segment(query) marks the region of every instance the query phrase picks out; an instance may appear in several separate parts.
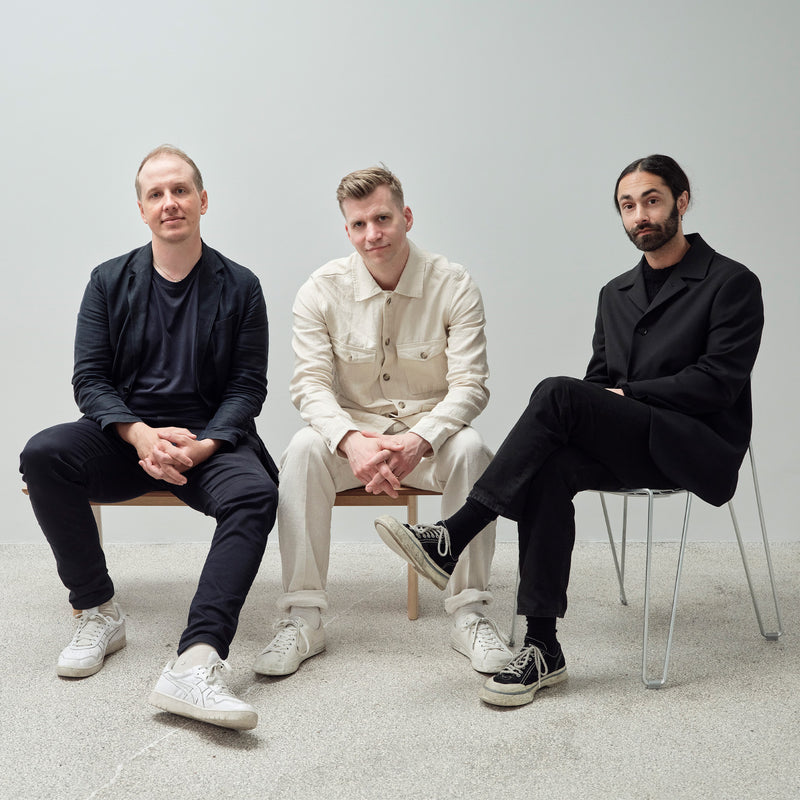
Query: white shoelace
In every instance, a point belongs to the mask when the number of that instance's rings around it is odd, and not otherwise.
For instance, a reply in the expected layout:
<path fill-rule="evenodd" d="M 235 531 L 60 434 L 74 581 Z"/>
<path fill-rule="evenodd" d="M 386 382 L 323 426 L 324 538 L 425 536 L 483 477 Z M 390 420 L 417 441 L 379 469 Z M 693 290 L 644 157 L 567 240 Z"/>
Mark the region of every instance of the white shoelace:
<path fill-rule="evenodd" d="M 213 665 L 200 668 L 205 672 L 205 681 L 208 686 L 213 689 L 215 693 L 221 694 L 233 695 L 224 680 L 223 675 L 232 671 L 228 662 L 222 659 L 218 659 Z"/>
<path fill-rule="evenodd" d="M 435 536 L 437 539 L 437 551 L 440 556 L 446 556 L 451 553 L 450 538 L 448 529 L 444 526 L 424 524 L 417 524 L 409 527 L 419 539 L 428 540 L 432 540 Z"/>
<path fill-rule="evenodd" d="M 479 617 L 466 626 L 471 630 L 472 636 L 472 646 L 474 650 L 476 644 L 485 651 L 494 649 L 498 650 L 505 651 L 506 647 L 501 637 L 494 621 L 485 617 Z"/>
<path fill-rule="evenodd" d="M 275 628 L 278 632 L 273 640 L 263 652 L 268 652 L 273 651 L 285 654 L 292 648 L 296 647 L 301 656 L 307 654 L 310 650 L 310 644 L 302 626 L 299 621 L 292 619 L 286 619 L 276 623 Z"/>
<path fill-rule="evenodd" d="M 536 685 L 541 686 L 541 680 L 548 674 L 549 670 L 542 652 L 540 648 L 534 645 L 530 645 L 522 648 L 515 658 L 501 671 L 504 673 L 510 674 L 515 677 L 522 678 L 523 674 L 532 661 L 534 662 L 538 677 Z"/>
<path fill-rule="evenodd" d="M 103 615 L 98 610 L 91 613 L 84 610 L 78 618 L 77 627 L 70 645 L 71 647 L 90 647 L 95 645 L 100 639 L 106 629 L 106 625 L 114 620 Z"/>

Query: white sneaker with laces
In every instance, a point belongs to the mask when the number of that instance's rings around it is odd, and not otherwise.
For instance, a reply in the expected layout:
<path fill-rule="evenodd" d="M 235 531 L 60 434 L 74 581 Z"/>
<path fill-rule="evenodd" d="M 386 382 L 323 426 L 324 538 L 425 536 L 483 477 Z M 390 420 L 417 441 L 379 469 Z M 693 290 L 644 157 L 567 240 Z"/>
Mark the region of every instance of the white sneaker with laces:
<path fill-rule="evenodd" d="M 500 634 L 494 621 L 476 613 L 470 613 L 456 623 L 451 632 L 450 641 L 453 648 L 464 655 L 470 658 L 472 667 L 477 671 L 483 673 L 498 673 L 511 661 L 513 655 Z"/>
<path fill-rule="evenodd" d="M 291 617 L 280 621 L 276 624 L 277 634 L 256 659 L 252 668 L 256 673 L 273 676 L 288 675 L 294 673 L 298 668 L 301 662 L 322 652 L 325 648 L 325 633 L 322 625 L 315 629 L 302 617 Z"/>
<path fill-rule="evenodd" d="M 231 671 L 228 664 L 215 653 L 210 654 L 207 664 L 195 666 L 182 674 L 173 670 L 174 661 L 167 664 L 149 697 L 149 703 L 161 709 L 175 714 L 227 728 L 242 730 L 248 730 L 256 727 L 258 719 L 257 709 L 237 698 L 223 682 L 222 673 Z"/>
<path fill-rule="evenodd" d="M 117 615 L 117 619 L 101 613 L 99 607 L 83 610 L 75 619 L 77 626 L 72 640 L 59 656 L 56 671 L 59 676 L 77 678 L 91 676 L 102 668 L 105 656 L 126 646 L 126 637 L 124 617 L 118 605 L 113 603 L 114 610 Z"/>

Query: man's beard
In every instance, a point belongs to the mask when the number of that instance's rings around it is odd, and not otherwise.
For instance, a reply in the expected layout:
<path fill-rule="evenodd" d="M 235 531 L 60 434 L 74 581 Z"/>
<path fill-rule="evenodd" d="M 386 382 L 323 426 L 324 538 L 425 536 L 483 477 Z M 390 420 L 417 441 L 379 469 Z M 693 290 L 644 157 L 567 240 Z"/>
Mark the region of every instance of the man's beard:
<path fill-rule="evenodd" d="M 663 224 L 649 223 L 642 226 L 637 226 L 630 230 L 625 231 L 633 244 L 640 250 L 644 252 L 649 252 L 659 249 L 673 238 L 677 233 L 679 225 L 679 215 L 676 201 L 669 217 Z"/>

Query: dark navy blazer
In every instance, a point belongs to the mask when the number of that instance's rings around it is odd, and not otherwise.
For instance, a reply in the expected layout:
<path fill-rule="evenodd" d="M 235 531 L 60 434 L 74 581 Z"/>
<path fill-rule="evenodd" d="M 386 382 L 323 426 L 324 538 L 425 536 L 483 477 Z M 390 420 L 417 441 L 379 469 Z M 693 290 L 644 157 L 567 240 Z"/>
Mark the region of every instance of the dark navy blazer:
<path fill-rule="evenodd" d="M 194 372 L 199 395 L 215 413 L 206 428 L 197 438 L 217 438 L 233 448 L 245 439 L 257 450 L 270 476 L 277 482 L 277 468 L 257 434 L 254 420 L 259 413 L 267 393 L 268 327 L 265 302 L 258 278 L 249 270 L 235 263 L 203 243 L 199 271 L 199 304 Z M 147 245 L 104 263 L 93 270 L 79 311 L 75 343 L 75 364 L 72 382 L 76 401 L 83 414 L 105 428 L 115 423 L 140 421 L 125 405 L 141 360 L 151 283 L 152 263 L 152 244 Z"/>
<path fill-rule="evenodd" d="M 622 387 L 626 395 L 652 407 L 649 448 L 656 465 L 679 486 L 684 487 L 714 505 L 722 505 L 734 495 L 739 469 L 749 443 L 752 421 L 750 377 L 759 347 L 763 325 L 763 309 L 759 279 L 742 265 L 713 251 L 697 233 L 686 235 L 691 247 L 651 303 L 647 299 L 641 264 L 611 281 L 600 292 L 591 360 L 584 380 L 611 387 Z"/>

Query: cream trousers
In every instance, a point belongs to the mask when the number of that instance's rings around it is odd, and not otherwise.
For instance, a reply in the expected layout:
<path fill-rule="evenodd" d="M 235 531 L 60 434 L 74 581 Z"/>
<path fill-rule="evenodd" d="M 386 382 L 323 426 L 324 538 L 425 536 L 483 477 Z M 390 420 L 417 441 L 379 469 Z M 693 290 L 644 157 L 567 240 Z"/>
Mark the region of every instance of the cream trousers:
<path fill-rule="evenodd" d="M 331 536 L 331 517 L 336 492 L 362 485 L 350 469 L 348 460 L 338 453 L 332 454 L 319 434 L 309 426 L 296 433 L 281 459 L 278 516 L 278 526 L 284 593 L 278 600 L 278 608 L 285 612 L 291 607 L 315 607 L 325 611 L 328 607 L 326 588 Z M 473 484 L 491 461 L 492 454 L 472 427 L 464 427 L 445 442 L 434 457 L 423 459 L 403 481 L 406 486 L 442 492 L 441 517 L 446 518 L 460 508 Z M 465 605 L 491 602 L 488 586 L 495 543 L 495 524 L 492 523 L 474 539 L 460 559 L 445 592 L 445 609 L 449 615 Z"/>

